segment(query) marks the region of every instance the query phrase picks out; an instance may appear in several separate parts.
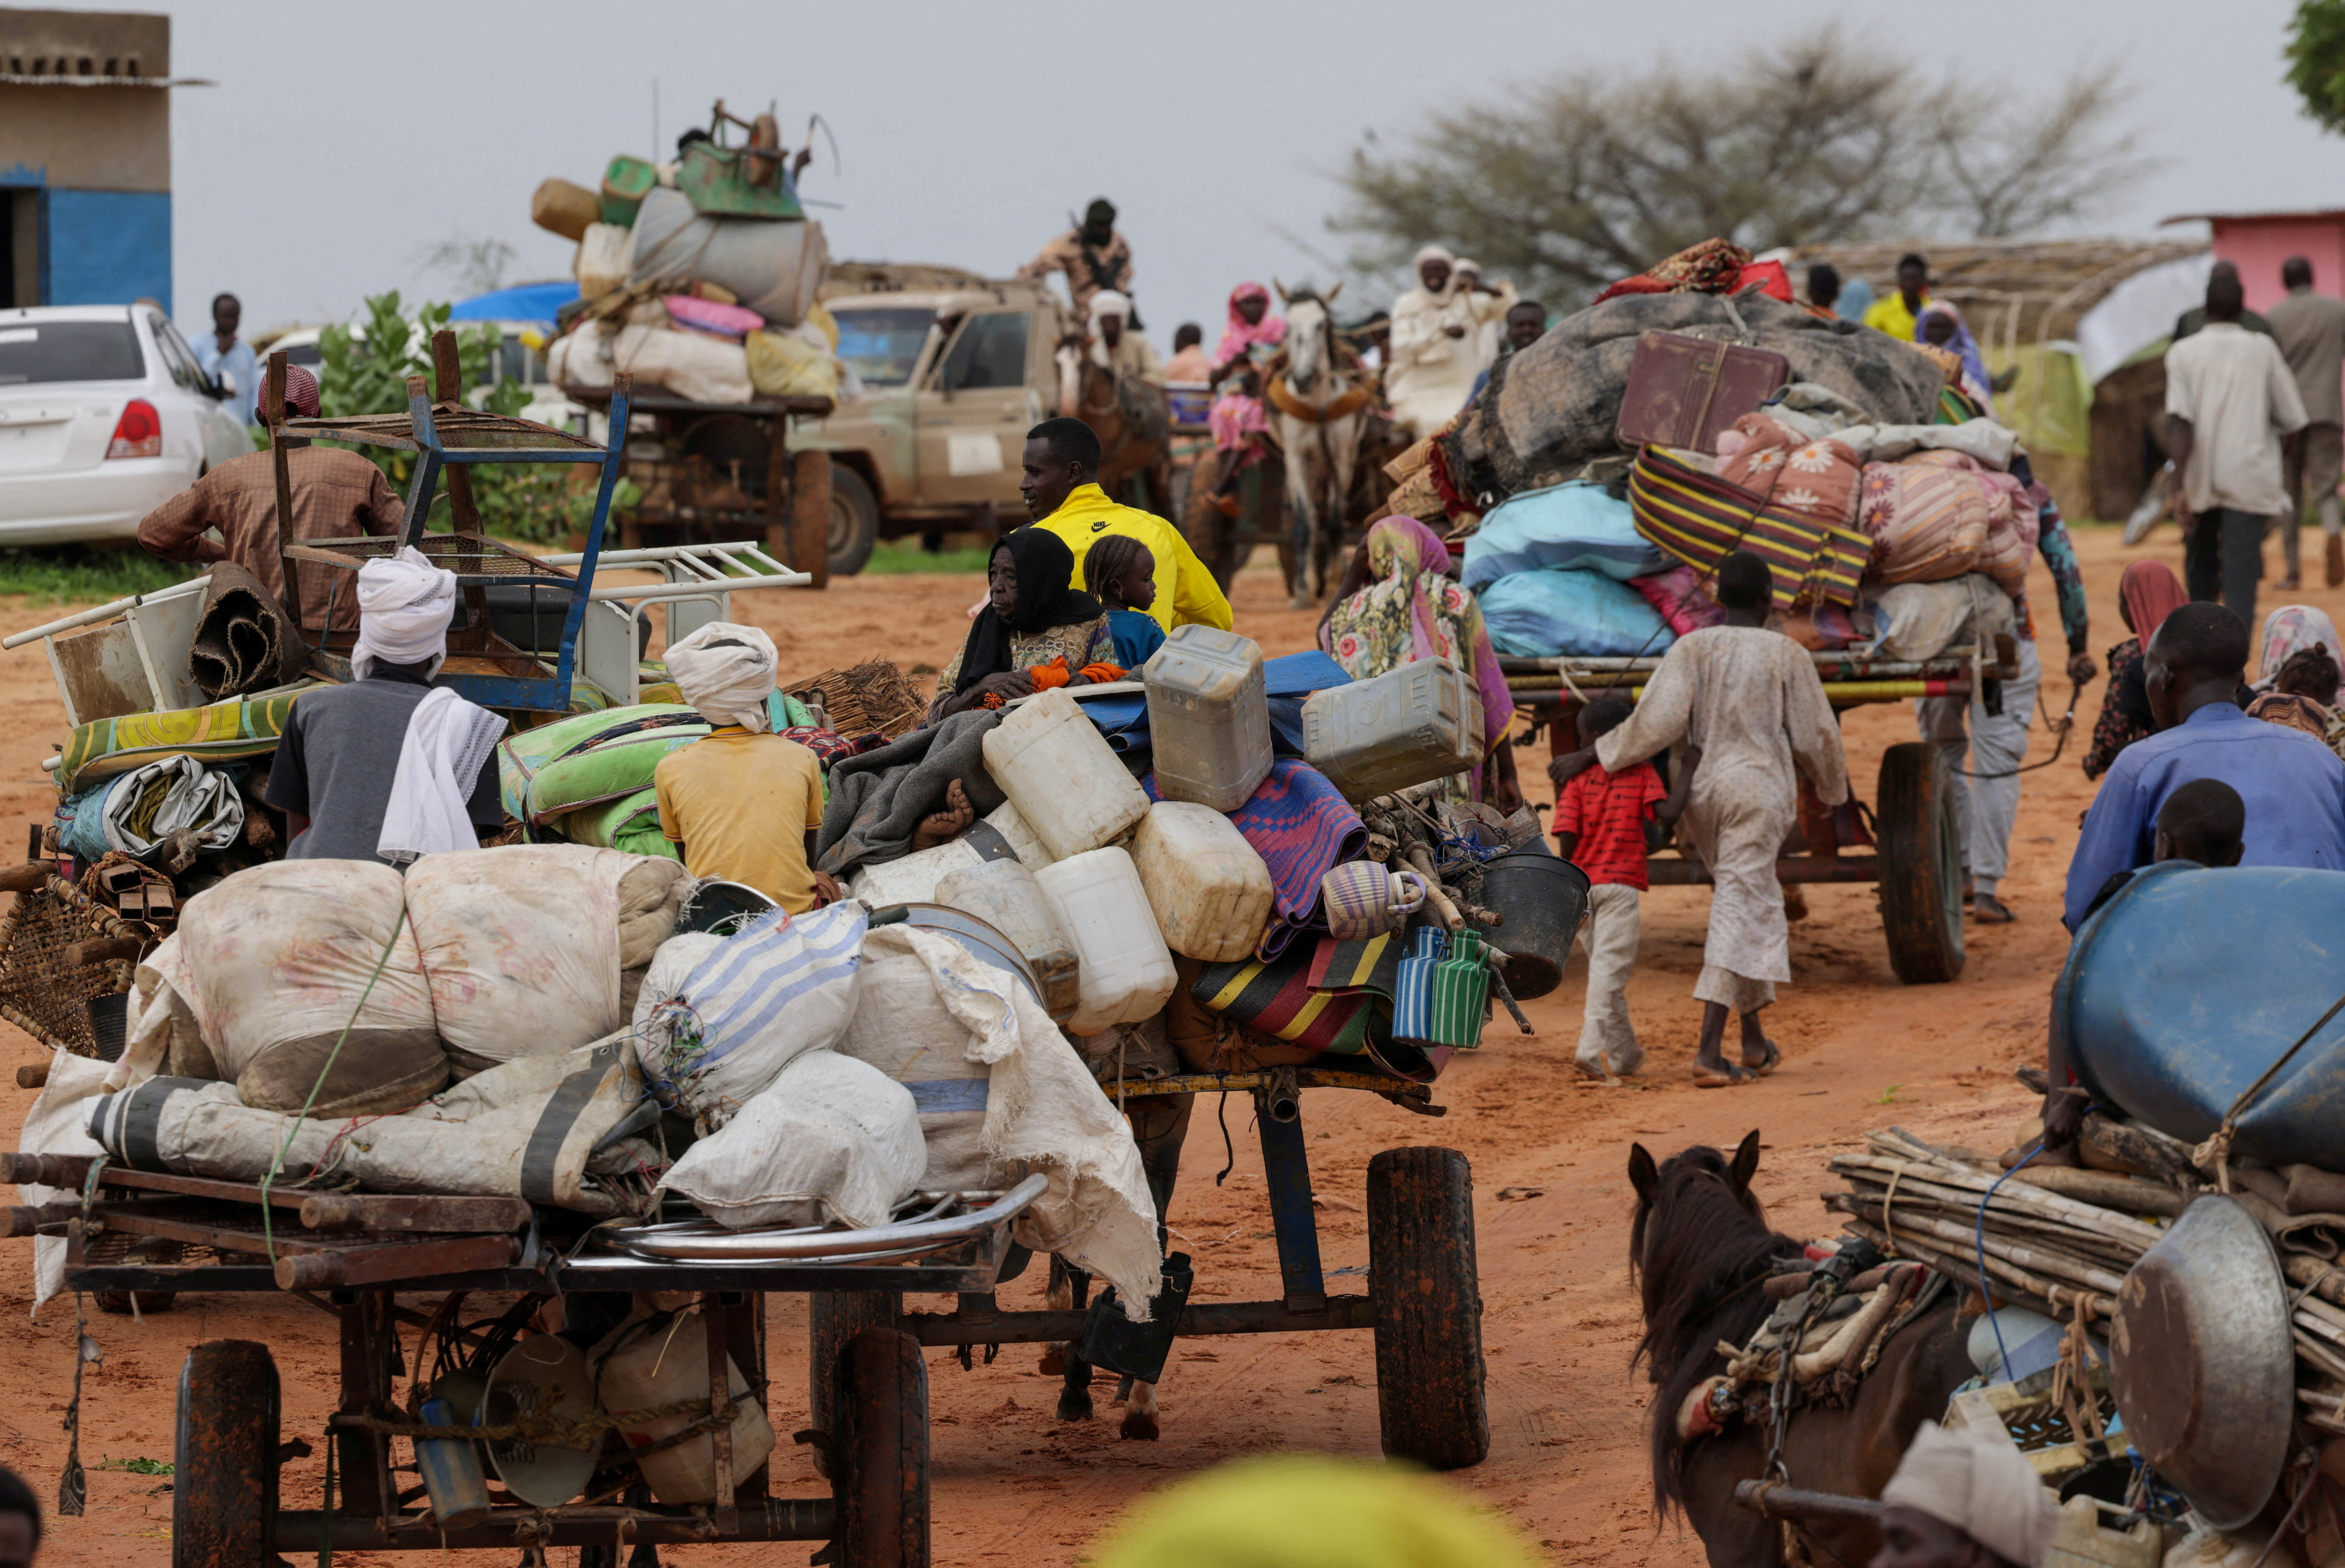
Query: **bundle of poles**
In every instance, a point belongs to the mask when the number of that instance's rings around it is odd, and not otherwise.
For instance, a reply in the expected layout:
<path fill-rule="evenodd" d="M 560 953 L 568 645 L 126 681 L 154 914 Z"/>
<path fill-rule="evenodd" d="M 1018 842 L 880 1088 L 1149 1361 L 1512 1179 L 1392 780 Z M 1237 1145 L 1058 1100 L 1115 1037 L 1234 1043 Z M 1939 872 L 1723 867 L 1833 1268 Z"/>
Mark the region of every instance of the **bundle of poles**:
<path fill-rule="evenodd" d="M 1867 1135 L 1868 1153 L 1836 1156 L 1827 1168 L 1849 1182 L 1851 1190 L 1826 1194 L 1826 1208 L 1849 1217 L 1848 1229 L 1897 1256 L 1921 1261 L 1974 1291 L 1983 1289 L 1998 1304 L 2021 1305 L 2071 1324 L 2108 1319 L 2127 1270 L 2165 1232 L 2145 1217 L 2178 1218 L 2198 1193 L 2167 1182 L 2104 1170 L 2027 1166 L 2007 1173 L 1928 1144 L 1898 1128 Z M 2345 1435 L 2345 1264 L 2291 1249 L 2285 1237 L 2276 1239 L 2283 1273 L 2291 1284 L 2292 1329 L 2299 1361 L 2299 1401 L 2307 1422 Z"/>

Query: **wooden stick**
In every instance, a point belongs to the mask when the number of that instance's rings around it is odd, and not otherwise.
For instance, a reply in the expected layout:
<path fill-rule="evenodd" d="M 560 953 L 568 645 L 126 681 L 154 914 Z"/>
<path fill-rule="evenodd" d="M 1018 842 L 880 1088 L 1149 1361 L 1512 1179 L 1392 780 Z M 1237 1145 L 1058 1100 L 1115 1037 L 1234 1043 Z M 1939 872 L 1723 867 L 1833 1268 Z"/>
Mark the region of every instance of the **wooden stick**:
<path fill-rule="evenodd" d="M 1961 1212 L 1976 1215 L 1984 1198 L 1989 1217 L 2005 1214 L 2027 1215 L 2101 1235 L 2115 1243 L 2125 1244 L 2145 1251 L 2159 1235 L 2153 1228 L 2142 1226 L 2143 1236 L 2116 1230 L 2105 1222 L 2125 1219 L 2096 1210 L 2086 1211 L 2103 1223 L 2037 1206 L 2025 1198 L 2006 1199 L 2004 1192 L 1986 1199 L 1982 1189 L 1948 1188 L 1926 1176 L 1900 1179 L 1897 1193 L 1936 1199 Z"/>
<path fill-rule="evenodd" d="M 2052 1191 L 2066 1197 L 2123 1214 L 2155 1214 L 2167 1218 L 2178 1218 L 2193 1200 L 2193 1197 L 2152 1180 L 2071 1167 L 2026 1168 L 2012 1172 L 2012 1179 Z"/>
<path fill-rule="evenodd" d="M 2043 1188 L 2005 1183 L 1995 1190 L 1993 1199 L 2076 1221 L 2088 1229 L 2140 1239 L 2145 1246 L 2154 1244 L 2165 1232 L 2140 1220 L 2066 1197 Z M 1994 1179 L 1948 1163 L 1936 1165 L 1876 1156 L 1843 1155 L 1833 1158 L 1827 1168 L 1843 1176 L 1856 1170 L 1873 1170 L 1932 1182 L 1943 1187 L 1985 1195 L 1995 1185 Z"/>
<path fill-rule="evenodd" d="M 1889 1206 L 1883 1203 L 1881 1214 L 1863 1215 L 1902 1233 L 1910 1226 L 1936 1239 L 1966 1248 L 1982 1247 L 1990 1259 L 2001 1258 L 2018 1267 L 2061 1277 L 2071 1283 L 2113 1297 L 2122 1289 L 2123 1277 L 2050 1249 L 2023 1246 L 2000 1239 L 1990 1229 L 1982 1240 L 1967 1227 L 1933 1217 L 1886 1213 Z"/>

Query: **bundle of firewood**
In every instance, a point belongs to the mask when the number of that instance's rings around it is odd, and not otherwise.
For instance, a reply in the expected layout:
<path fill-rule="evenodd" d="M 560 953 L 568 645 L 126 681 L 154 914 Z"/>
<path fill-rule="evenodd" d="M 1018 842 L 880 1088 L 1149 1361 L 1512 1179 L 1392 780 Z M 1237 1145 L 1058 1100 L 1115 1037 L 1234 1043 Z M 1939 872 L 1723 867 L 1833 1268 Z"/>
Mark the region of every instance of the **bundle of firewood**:
<path fill-rule="evenodd" d="M 2110 1170 L 2029 1165 L 2008 1172 L 1893 1128 L 1868 1135 L 1868 1153 L 1836 1156 L 1827 1168 L 1849 1181 L 1850 1190 L 1825 1195 L 1826 1208 L 1851 1218 L 1847 1229 L 1896 1256 L 1921 1261 L 1969 1289 L 2070 1322 L 2108 1319 L 2127 1270 L 2165 1232 L 2154 1220 L 2175 1219 L 2206 1189 L 2194 1172 L 2155 1177 Z M 2292 1327 L 2299 1360 L 2299 1401 L 2307 1421 L 2330 1432 L 2345 1433 L 2345 1270 L 2327 1250 L 2330 1239 L 2254 1193 L 2251 1187 L 2234 1194 L 2270 1231 L 2292 1293 Z M 2109 1129 L 2088 1128 L 2088 1136 L 2108 1140 Z M 2137 1166 L 2165 1161 L 2153 1155 L 2132 1160 Z M 2234 1182 L 2266 1173 L 2233 1171 Z"/>
<path fill-rule="evenodd" d="M 844 670 L 831 670 L 793 687 L 793 694 L 821 708 L 827 727 L 842 735 L 853 737 L 877 733 L 892 741 L 918 728 L 926 714 L 929 698 L 889 660 L 872 660 Z"/>

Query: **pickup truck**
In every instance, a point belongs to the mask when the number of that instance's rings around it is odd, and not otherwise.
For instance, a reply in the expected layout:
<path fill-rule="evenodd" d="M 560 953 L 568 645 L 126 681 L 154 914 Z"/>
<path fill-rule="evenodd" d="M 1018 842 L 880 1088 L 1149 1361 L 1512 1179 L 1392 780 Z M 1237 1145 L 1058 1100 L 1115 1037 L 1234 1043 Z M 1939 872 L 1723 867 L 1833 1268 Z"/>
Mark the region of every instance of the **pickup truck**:
<path fill-rule="evenodd" d="M 859 292 L 825 293 L 839 331 L 838 356 L 859 378 L 827 417 L 793 421 L 789 448 L 831 453 L 830 572 L 848 575 L 861 570 L 878 539 L 983 526 L 997 508 L 1020 518 L 1020 457 L 1026 430 L 1056 410 L 1060 394 L 1054 354 L 1069 326 L 1066 307 L 1037 282 L 988 280 L 952 269 L 865 266 L 842 282 Z"/>

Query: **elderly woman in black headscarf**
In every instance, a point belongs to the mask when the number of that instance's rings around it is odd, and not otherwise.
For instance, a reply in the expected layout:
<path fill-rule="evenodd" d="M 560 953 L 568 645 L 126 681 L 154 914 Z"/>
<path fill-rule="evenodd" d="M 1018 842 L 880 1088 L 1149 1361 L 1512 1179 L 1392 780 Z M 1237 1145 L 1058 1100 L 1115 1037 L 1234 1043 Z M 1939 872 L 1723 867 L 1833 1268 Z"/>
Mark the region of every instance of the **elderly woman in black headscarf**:
<path fill-rule="evenodd" d="M 931 723 L 953 713 L 1028 694 L 1053 685 L 1086 683 L 1085 668 L 1114 662 L 1113 640 L 1106 610 L 1096 598 L 1070 587 L 1075 565 L 1070 548 L 1052 532 L 1029 526 L 997 541 L 989 562 L 989 601 L 972 624 L 963 649 L 939 678 L 937 699 L 929 713 Z"/>

